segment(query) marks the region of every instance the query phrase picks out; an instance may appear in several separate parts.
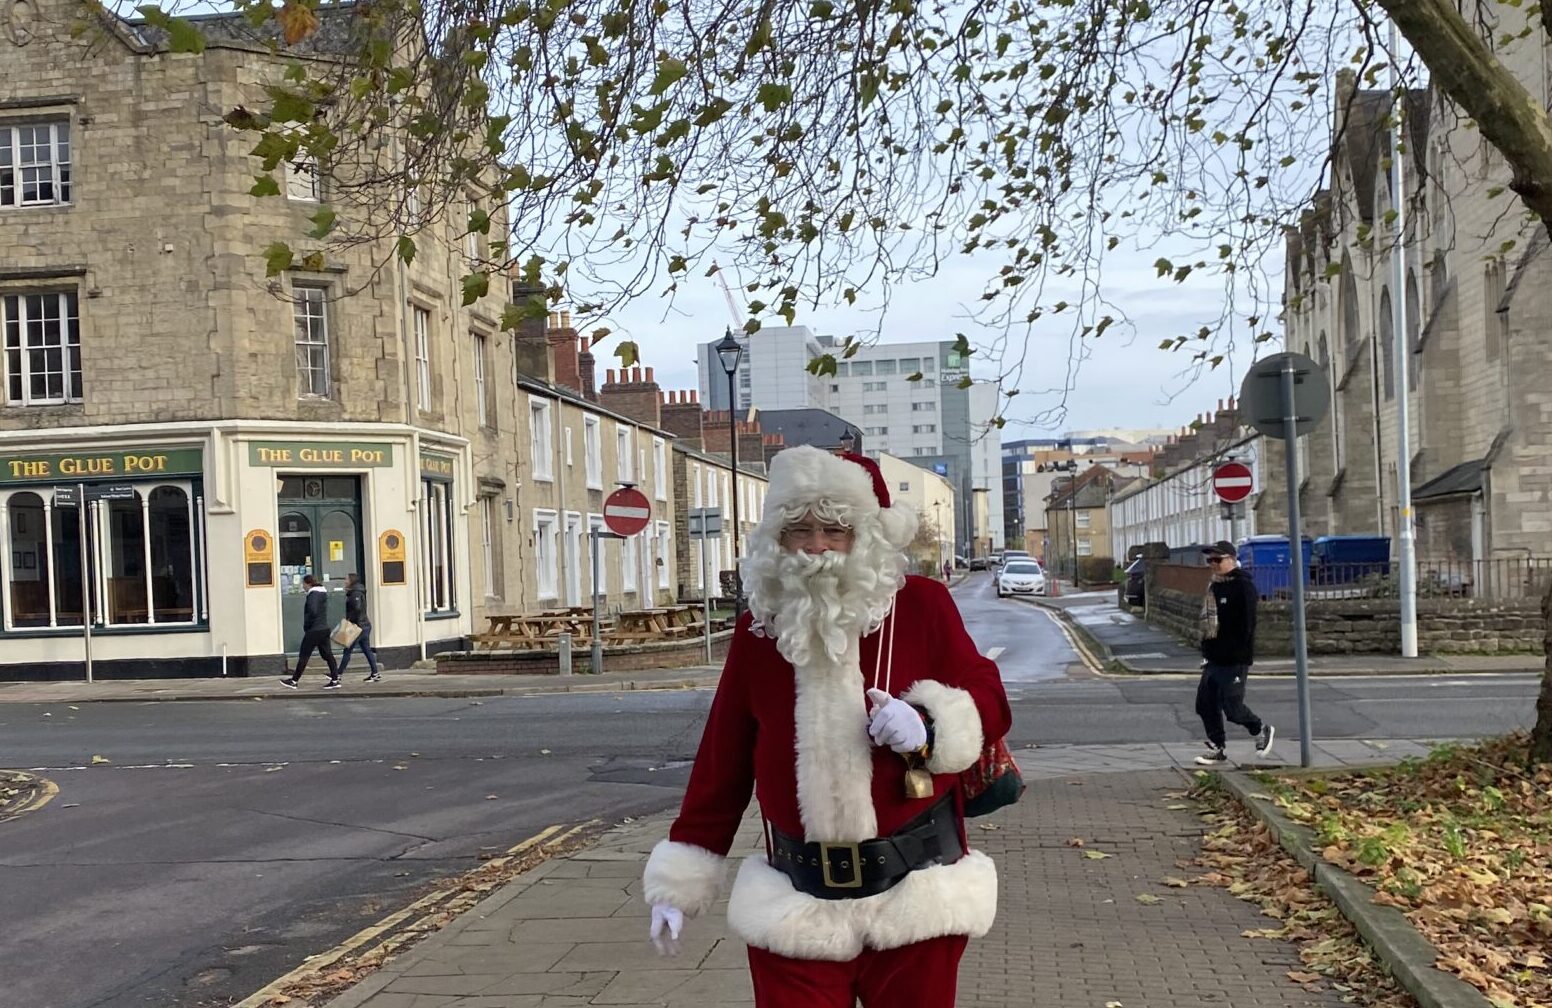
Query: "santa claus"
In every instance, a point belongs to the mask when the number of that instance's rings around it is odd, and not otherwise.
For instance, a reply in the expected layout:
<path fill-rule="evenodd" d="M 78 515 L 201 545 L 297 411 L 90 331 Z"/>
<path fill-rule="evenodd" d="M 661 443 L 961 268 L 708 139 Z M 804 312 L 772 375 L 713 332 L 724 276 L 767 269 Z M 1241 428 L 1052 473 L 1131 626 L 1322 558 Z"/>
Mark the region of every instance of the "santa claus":
<path fill-rule="evenodd" d="M 998 886 L 993 862 L 967 845 L 957 775 L 978 761 L 985 743 L 1003 737 L 1012 720 L 997 667 L 975 649 L 945 584 L 905 573 L 904 548 L 916 533 L 917 517 L 907 506 L 891 504 L 887 487 L 872 459 L 795 446 L 774 457 L 762 521 L 752 533 L 743 569 L 750 610 L 737 626 L 679 815 L 645 866 L 644 895 L 652 910 L 651 936 L 661 951 L 674 952 L 684 920 L 709 910 L 719 895 L 727 855 L 753 790 L 763 816 L 766 851 L 740 865 L 727 910 L 730 929 L 746 943 L 759 1008 L 867 1008 L 948 1008 L 954 1004 L 958 963 L 969 937 L 986 934 L 994 919 Z"/>

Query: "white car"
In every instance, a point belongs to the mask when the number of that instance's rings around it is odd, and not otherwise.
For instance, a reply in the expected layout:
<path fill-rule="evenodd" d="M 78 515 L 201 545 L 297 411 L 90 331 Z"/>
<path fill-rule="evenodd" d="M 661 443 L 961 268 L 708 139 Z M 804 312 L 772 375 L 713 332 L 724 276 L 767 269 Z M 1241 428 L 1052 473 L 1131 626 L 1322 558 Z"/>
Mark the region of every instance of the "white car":
<path fill-rule="evenodd" d="M 998 572 L 995 580 L 997 596 L 1001 598 L 1013 595 L 1035 595 L 1042 596 L 1046 594 L 1046 581 L 1044 573 L 1038 562 L 1031 559 L 1012 558 L 1007 560 Z"/>

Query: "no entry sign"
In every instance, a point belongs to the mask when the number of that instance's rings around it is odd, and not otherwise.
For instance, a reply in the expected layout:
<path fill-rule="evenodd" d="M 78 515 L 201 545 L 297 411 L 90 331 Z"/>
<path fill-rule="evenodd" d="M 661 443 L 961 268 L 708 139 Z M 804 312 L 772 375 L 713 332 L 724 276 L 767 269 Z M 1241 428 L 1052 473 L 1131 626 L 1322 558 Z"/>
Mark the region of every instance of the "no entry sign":
<path fill-rule="evenodd" d="M 650 519 L 650 505 L 646 496 L 634 488 L 626 487 L 611 493 L 604 503 L 604 521 L 610 531 L 621 536 L 629 536 L 638 533 L 647 526 Z"/>
<path fill-rule="evenodd" d="M 1214 470 L 1212 483 L 1214 491 L 1221 500 L 1227 503 L 1237 503 L 1248 497 L 1253 489 L 1253 474 L 1248 466 L 1237 462 L 1228 462 L 1219 466 Z"/>

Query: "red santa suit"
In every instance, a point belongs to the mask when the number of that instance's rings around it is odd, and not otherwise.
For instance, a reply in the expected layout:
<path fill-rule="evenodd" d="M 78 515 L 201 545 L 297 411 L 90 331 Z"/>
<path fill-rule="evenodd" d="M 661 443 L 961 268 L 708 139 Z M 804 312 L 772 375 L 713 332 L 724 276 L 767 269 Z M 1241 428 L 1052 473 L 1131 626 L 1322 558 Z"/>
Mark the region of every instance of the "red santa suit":
<path fill-rule="evenodd" d="M 759 605 L 738 623 L 679 816 L 647 862 L 644 890 L 647 902 L 675 906 L 691 917 L 708 910 L 718 897 L 728 852 L 753 790 L 767 827 L 798 840 L 844 843 L 891 836 L 947 796 L 953 803 L 963 857 L 918 868 L 881 893 L 859 898 L 821 898 L 801 891 L 762 854 L 746 859 L 738 871 L 727 910 L 730 929 L 753 948 L 791 959 L 842 962 L 948 936 L 982 936 L 993 923 L 998 891 L 992 860 L 965 844 L 957 775 L 978 760 L 985 741 L 1003 737 L 1012 721 L 997 667 L 975 649 L 947 587 L 929 578 L 899 576 L 880 593 L 885 614 L 871 632 L 851 635 L 836 647 L 796 668 L 778 648 L 782 617 L 776 613 L 774 633 L 758 619 Z M 876 529 L 896 552 L 914 534 L 915 518 L 888 506 L 888 493 L 875 472 L 815 449 L 794 448 L 774 459 L 762 526 L 767 538 L 807 507 L 843 511 L 860 535 Z M 907 798 L 902 755 L 872 743 L 868 731 L 870 686 L 886 690 L 929 714 L 935 738 L 925 767 L 933 776 L 931 797 Z"/>

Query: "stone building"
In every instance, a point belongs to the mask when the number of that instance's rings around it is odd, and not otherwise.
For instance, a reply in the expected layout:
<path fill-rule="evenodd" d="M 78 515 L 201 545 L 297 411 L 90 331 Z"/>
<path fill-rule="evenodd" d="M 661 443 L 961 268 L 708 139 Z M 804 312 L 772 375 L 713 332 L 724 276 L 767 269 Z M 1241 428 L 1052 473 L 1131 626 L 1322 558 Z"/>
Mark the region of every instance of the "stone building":
<path fill-rule="evenodd" d="M 377 645 L 392 662 L 455 646 L 470 632 L 487 573 L 466 562 L 474 521 L 519 483 L 509 449 L 517 340 L 500 330 L 505 290 L 463 305 L 459 280 L 484 240 L 443 222 L 415 235 L 421 251 L 410 264 L 394 258 L 391 240 L 363 243 L 321 262 L 266 277 L 265 248 L 276 242 L 304 242 L 331 183 L 303 163 L 284 168 L 280 196 L 250 195 L 261 166 L 220 117 L 284 71 L 262 35 L 236 16 L 203 19 L 207 47 L 202 54 L 172 54 L 146 26 L 110 19 L 102 39 L 69 32 L 79 9 L 63 0 L 38 0 L 32 33 L 0 39 L 0 322 L 5 334 L 5 394 L 0 406 L 1 674 L 16 678 L 81 674 L 83 609 L 89 610 L 98 675 L 278 673 L 300 636 L 301 575 L 313 572 L 337 589 L 347 571 L 361 573 L 369 586 Z M 351 7 L 326 10 L 311 55 L 322 58 L 352 43 Z"/>
<path fill-rule="evenodd" d="M 1409 382 L 1412 483 L 1419 560 L 1458 564 L 1548 555 L 1547 536 L 1552 526 L 1552 353 L 1545 336 L 1552 317 L 1552 262 L 1541 223 L 1528 220 L 1512 191 L 1506 162 L 1434 90 L 1415 91 L 1405 103 L 1404 209 L 1404 279 L 1399 290 L 1391 278 L 1397 202 L 1389 169 L 1390 94 L 1358 89 L 1348 74 L 1339 86 L 1331 186 L 1321 193 L 1287 243 L 1285 307 L 1286 346 L 1315 358 L 1327 371 L 1334 392 L 1331 419 L 1299 443 L 1305 473 L 1301 502 L 1309 535 L 1374 532 L 1396 537 L 1397 391 Z M 1521 12 L 1496 5 L 1472 15 L 1503 18 L 1483 34 L 1498 40 L 1498 56 L 1544 106 L 1552 96 L 1544 62 L 1545 31 L 1537 23 L 1520 39 Z M 1391 333 L 1395 312 L 1404 311 L 1406 352 L 1398 357 Z M 1268 460 L 1281 466 L 1281 445 L 1269 445 Z"/>

